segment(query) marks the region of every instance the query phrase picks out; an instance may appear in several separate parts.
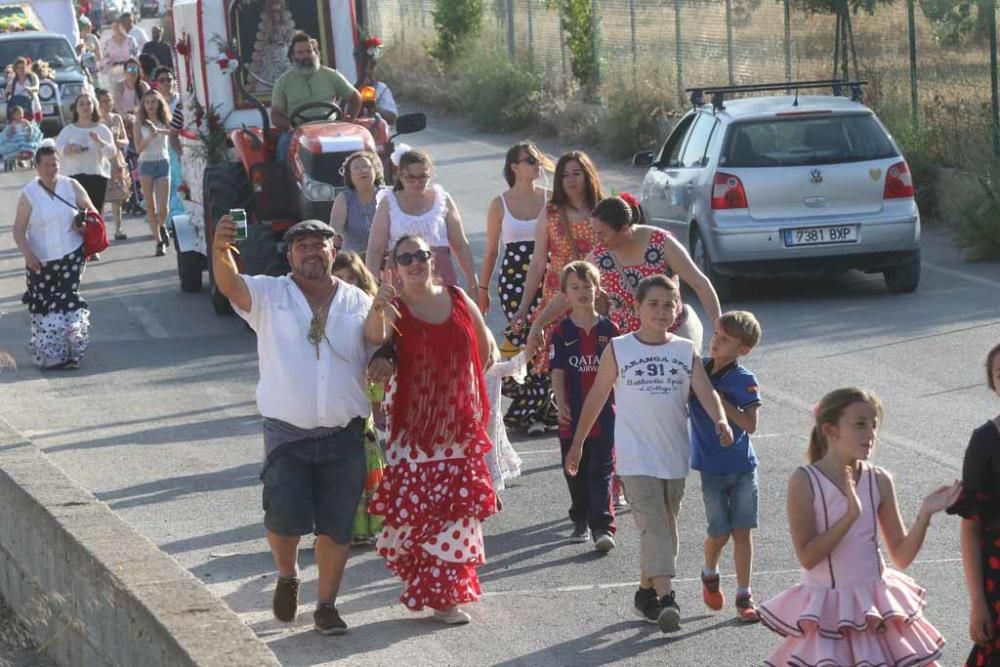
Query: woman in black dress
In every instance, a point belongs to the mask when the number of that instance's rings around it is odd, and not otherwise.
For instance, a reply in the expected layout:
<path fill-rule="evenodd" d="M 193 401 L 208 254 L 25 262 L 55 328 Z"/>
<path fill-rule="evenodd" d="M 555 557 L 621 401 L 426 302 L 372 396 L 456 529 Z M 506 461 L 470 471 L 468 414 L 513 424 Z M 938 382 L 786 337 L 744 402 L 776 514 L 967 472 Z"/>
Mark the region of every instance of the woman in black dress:
<path fill-rule="evenodd" d="M 975 644 L 965 664 L 969 667 L 1000 667 L 1000 415 L 974 430 L 964 457 L 963 470 L 963 494 L 949 512 L 962 516 L 961 538 L 963 562 L 970 599 L 970 635 Z M 989 388 L 1000 397 L 1000 345 L 996 345 L 987 356 L 987 380 Z"/>

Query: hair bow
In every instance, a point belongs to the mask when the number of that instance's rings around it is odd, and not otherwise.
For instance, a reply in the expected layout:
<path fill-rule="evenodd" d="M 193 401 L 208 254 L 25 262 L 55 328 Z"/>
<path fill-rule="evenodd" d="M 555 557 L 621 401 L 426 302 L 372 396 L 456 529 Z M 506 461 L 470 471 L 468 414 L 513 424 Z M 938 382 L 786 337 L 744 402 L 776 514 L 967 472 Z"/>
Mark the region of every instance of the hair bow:
<path fill-rule="evenodd" d="M 398 143 L 390 156 L 390 160 L 395 167 L 399 167 L 400 160 L 403 154 L 411 150 L 411 146 L 404 143 Z"/>

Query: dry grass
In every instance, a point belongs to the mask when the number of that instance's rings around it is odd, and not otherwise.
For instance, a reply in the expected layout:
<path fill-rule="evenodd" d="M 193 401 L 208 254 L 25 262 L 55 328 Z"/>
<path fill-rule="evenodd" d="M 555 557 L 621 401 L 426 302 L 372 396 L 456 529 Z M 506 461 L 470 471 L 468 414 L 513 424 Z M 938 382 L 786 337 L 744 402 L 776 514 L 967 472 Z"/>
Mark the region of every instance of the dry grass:
<path fill-rule="evenodd" d="M 53 663 L 45 656 L 39 653 L 31 634 L 20 620 L 16 617 L 11 609 L 0 598 L 0 667 L 53 667 Z"/>

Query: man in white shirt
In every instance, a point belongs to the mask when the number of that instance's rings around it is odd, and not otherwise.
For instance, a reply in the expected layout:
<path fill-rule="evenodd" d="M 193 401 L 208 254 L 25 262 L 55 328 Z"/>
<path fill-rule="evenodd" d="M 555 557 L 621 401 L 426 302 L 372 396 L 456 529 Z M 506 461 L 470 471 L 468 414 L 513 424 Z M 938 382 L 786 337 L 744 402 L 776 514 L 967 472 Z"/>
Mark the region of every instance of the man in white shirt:
<path fill-rule="evenodd" d="M 296 224 L 285 233 L 291 274 L 279 277 L 239 275 L 230 251 L 237 227 L 228 214 L 216 224 L 213 245 L 213 272 L 216 285 L 257 335 L 260 378 L 255 396 L 264 421 L 265 464 L 261 474 L 267 538 L 279 573 L 272 609 L 277 620 L 288 622 L 295 620 L 299 587 L 297 553 L 300 535 L 317 533 L 315 552 L 319 573 L 315 629 L 322 634 L 343 634 L 347 627 L 338 614 L 335 601 L 348 556 L 354 514 L 364 486 L 366 470 L 362 433 L 370 411 L 365 375 L 371 351 L 363 337 L 363 323 L 373 301 L 365 292 L 332 276 L 334 230 L 328 224 L 310 219 Z"/>
<path fill-rule="evenodd" d="M 141 53 L 145 45 L 149 40 L 148 34 L 139 26 L 133 23 L 133 18 L 131 12 L 125 12 L 120 15 L 119 19 L 123 28 L 128 36 L 132 37 L 136 43 L 138 51 Z"/>

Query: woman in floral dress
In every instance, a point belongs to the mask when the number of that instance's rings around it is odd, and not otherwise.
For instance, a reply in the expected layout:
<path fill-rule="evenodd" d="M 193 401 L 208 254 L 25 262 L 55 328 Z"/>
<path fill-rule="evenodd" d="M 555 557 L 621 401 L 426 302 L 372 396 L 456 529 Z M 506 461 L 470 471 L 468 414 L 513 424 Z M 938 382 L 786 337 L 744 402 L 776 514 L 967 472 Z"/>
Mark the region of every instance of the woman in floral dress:
<path fill-rule="evenodd" d="M 598 240 L 586 259 L 598 267 L 601 277 L 601 289 L 607 296 L 607 315 L 624 334 L 639 329 L 636 290 L 640 280 L 650 275 L 663 274 L 686 283 L 698 297 L 713 327 L 720 314 L 719 300 L 711 283 L 693 262 L 685 249 L 670 233 L 644 224 L 638 203 L 629 193 L 604 199 L 594 208 L 591 217 L 591 225 Z M 701 350 L 703 327 L 697 315 L 689 306 L 678 303 L 678 311 L 670 332 L 694 341 L 696 352 Z M 540 328 L 562 313 L 569 306 L 564 296 L 558 293 L 551 301 L 547 308 L 536 317 L 530 337 L 534 341 L 538 341 Z"/>
<path fill-rule="evenodd" d="M 371 502 L 370 511 L 384 517 L 384 526 L 376 548 L 405 585 L 400 599 L 410 610 L 434 609 L 434 619 L 447 624 L 466 624 L 471 617 L 458 606 L 477 600 L 481 589 L 475 568 L 485 563 L 481 522 L 498 510 L 485 456 L 492 446 L 486 430 L 490 410 L 483 370 L 493 354 L 494 345 L 477 306 L 459 287 L 438 285 L 434 279 L 433 254 L 429 244 L 418 236 L 402 236 L 391 249 L 391 261 L 402 285 L 398 297 L 391 278 L 386 272 L 364 326 L 368 342 L 378 346 L 394 340 L 397 352 L 396 382 L 389 395 L 389 435 L 383 481 Z"/>
<path fill-rule="evenodd" d="M 531 294 L 542 285 L 542 299 L 536 312 L 540 312 L 560 291 L 560 277 L 563 267 L 571 261 L 586 259 L 598 239 L 589 222 L 591 211 L 604 196 L 596 168 L 587 154 L 581 151 L 572 151 L 561 156 L 556 165 L 552 196 L 536 226 L 534 252 L 525 282 L 525 294 Z M 544 337 L 536 348 L 537 352 L 532 360 L 536 372 L 548 372 L 547 341 L 552 329 L 566 314 L 565 308 L 555 320 L 547 323 L 542 333 Z M 516 330 L 524 326 L 532 303 L 525 301 L 511 320 Z"/>

